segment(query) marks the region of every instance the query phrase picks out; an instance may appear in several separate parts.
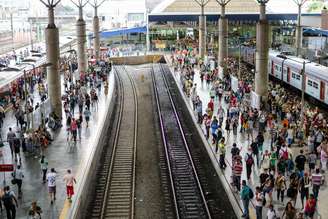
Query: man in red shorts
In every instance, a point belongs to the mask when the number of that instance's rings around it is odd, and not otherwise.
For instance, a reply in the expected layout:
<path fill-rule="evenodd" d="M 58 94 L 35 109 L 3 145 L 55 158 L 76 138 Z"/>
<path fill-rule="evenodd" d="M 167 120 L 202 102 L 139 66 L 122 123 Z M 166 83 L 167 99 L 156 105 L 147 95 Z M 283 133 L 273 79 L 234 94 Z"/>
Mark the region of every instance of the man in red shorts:
<path fill-rule="evenodd" d="M 63 179 L 65 182 L 66 183 L 67 197 L 70 202 L 72 201 L 71 199 L 74 194 L 74 189 L 73 184 L 76 183 L 76 180 L 73 174 L 72 174 L 70 169 L 68 169 L 67 172 L 68 173 L 64 175 Z"/>

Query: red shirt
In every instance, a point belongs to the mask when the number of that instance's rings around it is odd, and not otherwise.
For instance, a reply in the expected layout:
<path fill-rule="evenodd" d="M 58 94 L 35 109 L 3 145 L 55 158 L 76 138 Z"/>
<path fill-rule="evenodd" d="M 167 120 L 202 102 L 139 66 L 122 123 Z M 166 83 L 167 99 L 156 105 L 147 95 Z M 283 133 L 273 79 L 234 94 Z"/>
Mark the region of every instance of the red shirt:
<path fill-rule="evenodd" d="M 211 100 L 208 104 L 208 108 L 210 108 L 213 113 L 214 110 L 214 104 Z"/>
<path fill-rule="evenodd" d="M 314 199 L 309 199 L 306 201 L 305 208 L 305 212 L 310 213 L 315 212 L 316 200 Z"/>

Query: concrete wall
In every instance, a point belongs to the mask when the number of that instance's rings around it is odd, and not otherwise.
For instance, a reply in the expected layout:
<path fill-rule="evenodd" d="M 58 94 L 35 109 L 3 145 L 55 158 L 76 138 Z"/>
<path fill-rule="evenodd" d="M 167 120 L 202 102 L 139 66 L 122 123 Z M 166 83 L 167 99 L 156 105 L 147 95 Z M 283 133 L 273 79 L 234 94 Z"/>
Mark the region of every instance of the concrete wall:
<path fill-rule="evenodd" d="M 90 200 L 91 194 L 94 190 L 94 185 L 96 177 L 98 164 L 102 156 L 103 149 L 108 143 L 107 138 L 102 136 L 107 136 L 110 125 L 113 118 L 114 107 L 116 104 L 117 96 L 117 85 L 114 78 L 114 84 L 109 87 L 113 90 L 108 92 L 113 95 L 108 96 L 108 101 L 106 106 L 106 110 L 104 115 L 104 119 L 100 119 L 101 123 L 96 131 L 98 132 L 97 135 L 96 140 L 94 143 L 95 145 L 90 153 L 84 173 L 81 179 L 79 179 L 80 183 L 76 192 L 73 203 L 69 211 L 64 218 L 71 219 L 79 219 L 84 218 L 85 211 L 88 207 Z"/>
<path fill-rule="evenodd" d="M 309 27 L 313 27 L 320 28 L 321 26 L 321 16 L 302 16 L 301 19 L 302 19 L 301 21 L 301 25 L 304 26 Z"/>

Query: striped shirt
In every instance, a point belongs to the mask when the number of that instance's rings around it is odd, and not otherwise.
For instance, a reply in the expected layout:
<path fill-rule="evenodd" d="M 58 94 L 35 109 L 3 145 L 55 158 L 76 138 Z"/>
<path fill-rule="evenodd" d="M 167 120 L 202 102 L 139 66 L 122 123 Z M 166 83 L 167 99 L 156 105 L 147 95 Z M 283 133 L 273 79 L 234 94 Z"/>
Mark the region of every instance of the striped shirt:
<path fill-rule="evenodd" d="M 233 174 L 236 176 L 241 176 L 242 174 L 243 166 L 241 162 L 235 162 L 235 164 L 233 166 Z"/>
<path fill-rule="evenodd" d="M 322 174 L 318 173 L 320 174 L 313 173 L 315 174 L 312 174 L 312 184 L 315 185 L 321 185 L 322 181 Z"/>

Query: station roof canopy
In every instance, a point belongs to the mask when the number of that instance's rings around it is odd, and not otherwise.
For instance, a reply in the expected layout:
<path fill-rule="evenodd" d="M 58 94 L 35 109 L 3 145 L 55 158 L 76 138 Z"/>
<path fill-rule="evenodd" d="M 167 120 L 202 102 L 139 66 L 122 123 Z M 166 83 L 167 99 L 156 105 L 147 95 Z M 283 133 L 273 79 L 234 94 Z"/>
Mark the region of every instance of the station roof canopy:
<path fill-rule="evenodd" d="M 164 0 L 153 10 L 149 16 L 149 22 L 172 21 L 198 21 L 200 13 L 200 7 L 195 0 Z M 260 10 L 259 5 L 256 0 L 231 0 L 226 6 L 226 15 L 229 20 L 240 21 L 258 21 Z M 269 20 L 297 20 L 297 6 L 293 0 L 270 0 L 267 4 L 266 10 L 267 16 Z M 208 21 L 216 21 L 220 18 L 221 7 L 216 0 L 209 0 L 208 4 L 205 7 L 205 14 Z M 304 14 L 303 12 L 302 16 L 310 15 L 319 15 L 317 14 Z M 306 11 L 306 4 L 302 9 Z"/>
<path fill-rule="evenodd" d="M 310 36 L 319 36 L 328 37 L 328 30 L 321 29 L 317 28 L 303 28 L 303 35 Z"/>

